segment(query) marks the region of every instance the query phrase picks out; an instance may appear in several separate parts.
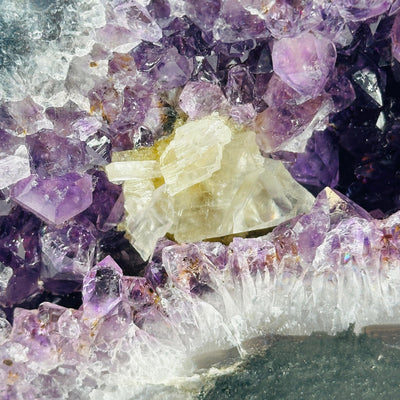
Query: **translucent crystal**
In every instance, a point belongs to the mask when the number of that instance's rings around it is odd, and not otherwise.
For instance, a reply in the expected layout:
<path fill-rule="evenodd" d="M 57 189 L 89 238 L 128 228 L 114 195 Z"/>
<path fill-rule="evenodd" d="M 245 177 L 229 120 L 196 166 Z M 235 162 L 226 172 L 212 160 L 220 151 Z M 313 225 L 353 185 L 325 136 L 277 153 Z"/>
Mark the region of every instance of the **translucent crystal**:
<path fill-rule="evenodd" d="M 221 168 L 221 161 L 225 145 L 231 141 L 232 134 L 229 128 L 217 117 L 204 118 L 198 121 L 189 122 L 176 130 L 174 138 L 164 151 L 160 158 L 160 169 L 166 183 L 168 194 L 174 195 L 186 189 L 211 177 L 213 173 Z"/>
<path fill-rule="evenodd" d="M 378 81 L 376 74 L 372 71 L 366 69 L 358 71 L 353 74 L 353 78 L 354 82 L 362 88 L 362 90 L 366 92 L 379 106 L 383 106 L 383 100 L 381 91 L 379 86 Z"/>
<path fill-rule="evenodd" d="M 125 209 L 127 213 L 126 225 L 133 245 L 145 259 L 151 255 L 159 238 L 169 232 L 179 241 L 193 241 L 256 229 L 266 228 L 308 209 L 314 197 L 293 181 L 281 162 L 261 157 L 255 141 L 255 133 L 243 127 L 235 127 L 216 114 L 196 121 L 191 121 L 176 129 L 173 137 L 157 142 L 155 148 L 115 154 L 115 162 L 106 167 L 109 177 L 115 181 L 124 181 Z M 140 174 L 149 162 L 160 165 L 160 174 Z M 135 165 L 135 170 L 129 173 L 131 162 Z M 152 171 L 158 170 L 154 166 Z"/>
<path fill-rule="evenodd" d="M 227 103 L 222 91 L 218 86 L 207 82 L 194 82 L 190 81 L 185 86 L 179 98 L 180 107 L 189 115 L 189 118 L 194 119 L 205 117 L 215 111 L 221 112 L 227 107 Z"/>
<path fill-rule="evenodd" d="M 88 312 L 88 315 L 94 316 L 99 315 L 104 315 L 110 311 L 121 299 L 122 293 L 122 284 L 121 280 L 122 276 L 122 271 L 112 258 L 108 256 L 95 266 L 91 270 L 84 278 L 82 291 L 83 297 L 84 310 Z"/>
<path fill-rule="evenodd" d="M 355 2 L 350 0 L 340 0 L 335 3 L 339 10 L 342 15 L 346 20 L 355 21 L 365 20 L 384 13 L 390 8 L 392 1 L 388 0 L 363 0 Z"/>
<path fill-rule="evenodd" d="M 285 82 L 299 93 L 305 96 L 315 97 L 320 94 L 326 83 L 328 78 L 334 67 L 336 59 L 336 52 L 335 47 L 331 41 L 323 37 L 307 32 L 293 38 L 285 38 L 275 41 L 272 52 L 272 58 L 274 70 L 280 77 Z"/>
<path fill-rule="evenodd" d="M 73 220 L 61 227 L 46 227 L 41 236 L 42 259 L 41 278 L 44 282 L 47 290 L 51 290 L 54 293 L 66 293 L 74 291 L 80 288 L 83 278 L 92 264 L 94 259 L 96 239 L 95 235 L 96 231 L 93 225 L 88 221 L 83 218 L 79 220 Z"/>
<path fill-rule="evenodd" d="M 9 155 L 1 157 L 0 153 L 0 168 L 2 172 L 0 179 L 0 189 L 5 188 L 29 176 L 30 174 L 30 166 L 29 157 L 27 149 L 25 145 L 21 145 L 16 148 L 14 152 Z"/>
<path fill-rule="evenodd" d="M 59 224 L 64 222 L 88 208 L 92 202 L 92 180 L 90 176 L 86 174 L 82 175 L 75 173 L 71 173 L 62 176 L 49 178 L 41 178 L 36 175 L 33 175 L 18 182 L 12 189 L 12 197 L 14 201 L 35 214 L 47 222 L 54 224 Z"/>

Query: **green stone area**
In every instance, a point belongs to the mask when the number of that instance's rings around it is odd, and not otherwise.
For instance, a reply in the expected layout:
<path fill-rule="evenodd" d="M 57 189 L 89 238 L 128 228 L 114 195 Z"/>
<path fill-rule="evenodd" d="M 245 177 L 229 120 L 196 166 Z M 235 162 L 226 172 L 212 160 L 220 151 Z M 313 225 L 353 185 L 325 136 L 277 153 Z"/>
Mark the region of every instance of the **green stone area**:
<path fill-rule="evenodd" d="M 221 400 L 226 399 L 237 400 L 266 400 L 354 399 L 373 400 L 384 399 L 400 399 L 400 349 L 386 345 L 380 340 L 362 335 L 358 336 L 350 329 L 333 337 L 325 335 L 315 334 L 299 341 L 283 339 L 267 350 L 264 354 L 250 357 L 235 374 L 217 378 L 212 389 L 201 393 L 198 400 Z"/>

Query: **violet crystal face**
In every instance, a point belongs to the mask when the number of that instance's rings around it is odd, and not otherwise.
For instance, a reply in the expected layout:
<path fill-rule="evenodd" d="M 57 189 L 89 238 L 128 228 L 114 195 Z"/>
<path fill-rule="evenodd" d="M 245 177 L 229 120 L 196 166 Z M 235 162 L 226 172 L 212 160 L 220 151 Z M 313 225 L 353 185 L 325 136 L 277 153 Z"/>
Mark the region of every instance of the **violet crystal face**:
<path fill-rule="evenodd" d="M 23 399 L 189 399 L 204 398 L 210 377 L 233 371 L 255 349 L 248 345 L 258 338 L 310 335 L 317 331 L 332 335 L 352 327 L 358 335 L 366 325 L 400 324 L 400 1 L 387 0 L 338 1 L 190 0 L 78 0 L 70 1 L 1 2 L 0 8 L 0 399 Z"/>

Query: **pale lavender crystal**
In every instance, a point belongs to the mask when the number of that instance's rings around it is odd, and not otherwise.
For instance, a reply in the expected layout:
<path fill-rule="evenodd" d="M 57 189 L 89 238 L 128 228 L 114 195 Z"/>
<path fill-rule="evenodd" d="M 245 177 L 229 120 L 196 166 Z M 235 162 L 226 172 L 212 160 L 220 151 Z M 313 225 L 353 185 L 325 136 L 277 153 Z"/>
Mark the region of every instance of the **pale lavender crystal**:
<path fill-rule="evenodd" d="M 213 32 L 214 38 L 225 43 L 234 43 L 243 40 L 259 38 L 266 36 L 266 22 L 254 12 L 245 9 L 239 0 L 231 0 L 229 1 L 224 1 L 220 11 L 219 19 L 218 17 L 214 23 Z"/>
<path fill-rule="evenodd" d="M 200 118 L 208 115 L 215 111 L 226 111 L 228 104 L 222 90 L 216 85 L 211 83 L 199 81 L 190 81 L 185 86 L 179 98 L 179 104 L 183 111 L 188 114 L 189 118 L 192 119 Z"/>
<path fill-rule="evenodd" d="M 76 173 L 70 173 L 60 176 L 47 178 L 41 178 L 37 175 L 33 175 L 18 182 L 12 189 L 11 196 L 13 200 L 45 221 L 51 224 L 60 224 L 73 217 L 88 208 L 92 202 L 92 179 L 90 175 L 86 174 L 80 175 Z"/>
<path fill-rule="evenodd" d="M 376 16 L 385 13 L 390 7 L 393 1 L 389 0 L 336 0 L 335 3 L 341 14 L 347 21 L 362 21 Z"/>
<path fill-rule="evenodd" d="M 179 54 L 178 50 L 174 47 L 167 49 L 160 62 L 156 66 L 154 75 L 158 83 L 162 89 L 172 89 L 184 85 L 190 78 L 193 68 L 193 64 L 191 60 Z"/>
<path fill-rule="evenodd" d="M 248 104 L 242 104 L 234 105 L 231 107 L 230 114 L 231 118 L 237 123 L 246 125 L 247 124 L 252 124 L 257 114 L 252 104 L 250 103 L 246 103 Z"/>
<path fill-rule="evenodd" d="M 133 37 L 137 40 L 140 40 L 152 42 L 156 42 L 161 38 L 162 34 L 161 28 L 159 27 L 145 7 L 142 6 L 139 2 L 133 1 L 126 2 L 122 0 L 113 2 L 111 11 L 108 18 L 118 25 L 127 28 L 131 32 Z"/>
<path fill-rule="evenodd" d="M 327 123 L 327 118 L 332 108 L 330 99 L 326 96 L 320 96 L 314 99 L 311 99 L 299 105 L 287 103 L 283 103 L 280 107 L 270 107 L 256 116 L 255 130 L 257 134 L 256 140 L 262 151 L 266 153 L 281 150 L 295 152 L 301 152 L 305 151 L 307 141 L 311 136 L 314 129 L 324 129 Z"/>
<path fill-rule="evenodd" d="M 75 291 L 80 288 L 83 278 L 90 268 L 94 260 L 96 240 L 96 229 L 87 219 L 83 218 L 74 219 L 69 221 L 61 227 L 48 226 L 43 230 L 40 238 L 42 253 L 42 264 L 40 276 L 45 285 L 45 288 L 53 293 L 67 293 Z"/>
<path fill-rule="evenodd" d="M 149 312 L 155 311 L 157 307 L 158 296 L 147 279 L 142 277 L 136 277 L 124 276 L 122 282 L 122 289 L 124 294 L 124 298 L 131 308 L 133 312 L 133 321 L 137 326 L 142 326 L 143 320 L 145 320 Z"/>
<path fill-rule="evenodd" d="M 8 111 L 15 121 L 18 127 L 17 131 L 20 135 L 21 133 L 28 134 L 32 134 L 39 130 L 43 128 L 51 128 L 52 126 L 51 122 L 47 120 L 46 116 L 44 115 L 43 108 L 35 103 L 29 96 L 23 100 L 16 102 L 8 103 Z"/>
<path fill-rule="evenodd" d="M 87 113 L 79 109 L 79 107 L 73 102 L 69 101 L 62 107 L 50 107 L 46 109 L 46 115 L 53 125 L 54 132 L 55 130 L 59 136 L 79 136 L 80 129 L 79 122 L 86 120 L 91 118 Z M 78 126 L 74 129 L 74 124 L 78 124 Z"/>
<path fill-rule="evenodd" d="M 88 95 L 89 100 L 92 111 L 98 113 L 100 117 L 109 122 L 113 122 L 117 117 L 121 111 L 122 106 L 123 102 L 123 97 L 115 88 L 113 82 L 108 81 L 97 84 L 93 89 Z"/>
<path fill-rule="evenodd" d="M 116 306 L 122 299 L 123 294 L 122 287 L 122 270 L 109 255 L 94 267 L 93 267 L 83 280 L 83 287 L 82 291 L 83 299 L 83 306 L 84 312 L 91 316 L 102 316 L 106 314 Z"/>
<path fill-rule="evenodd" d="M 178 285 L 186 291 L 192 294 L 201 295 L 207 292 L 213 291 L 208 269 L 218 267 L 223 268 L 227 260 L 227 250 L 225 246 L 217 242 L 201 242 L 193 244 L 186 244 L 167 247 L 163 252 L 163 263 L 168 274 L 174 283 Z"/>
<path fill-rule="evenodd" d="M 355 218 L 364 219 L 367 221 L 371 221 L 372 219 L 371 215 L 364 209 L 350 199 L 334 189 L 326 188 L 318 195 L 313 209 L 319 208 L 324 209 L 328 206 L 329 210 L 330 225 L 332 228 L 337 226 L 340 222 L 342 220 L 349 218 Z"/>
<path fill-rule="evenodd" d="M 199 3 L 198 1 L 194 0 L 185 0 L 185 12 L 188 17 L 198 26 L 204 31 L 208 31 L 212 30 L 216 19 L 218 17 L 221 7 L 221 0 L 205 0 Z"/>
<path fill-rule="evenodd" d="M 262 98 L 269 107 L 274 108 L 278 108 L 285 105 L 290 104 L 294 105 L 303 103 L 304 97 L 297 92 L 280 78 L 275 72 L 271 77 L 267 84 L 266 90 L 262 96 Z"/>
<path fill-rule="evenodd" d="M 325 38 L 312 33 L 307 32 L 293 38 L 284 38 L 276 41 L 273 46 L 272 55 L 273 65 L 275 73 L 279 75 L 281 79 L 294 89 L 300 94 L 305 96 L 314 97 L 321 93 L 326 83 L 329 76 L 332 72 L 336 61 L 336 52 L 335 47 L 331 41 Z"/>
<path fill-rule="evenodd" d="M 55 175 L 63 175 L 71 171 L 82 172 L 88 167 L 89 159 L 85 147 L 85 143 L 75 138 L 59 136 L 54 130 L 42 130 L 32 135 L 28 136 L 26 140 L 29 152 L 32 162 L 32 170 L 41 177 L 45 177 Z"/>
<path fill-rule="evenodd" d="M 316 2 L 312 0 L 309 0 L 298 2 L 283 0 L 278 0 L 273 2 L 272 6 L 268 10 L 265 15 L 267 27 L 275 38 L 292 37 L 297 35 L 304 31 L 312 30 L 322 19 L 322 16 Z"/>

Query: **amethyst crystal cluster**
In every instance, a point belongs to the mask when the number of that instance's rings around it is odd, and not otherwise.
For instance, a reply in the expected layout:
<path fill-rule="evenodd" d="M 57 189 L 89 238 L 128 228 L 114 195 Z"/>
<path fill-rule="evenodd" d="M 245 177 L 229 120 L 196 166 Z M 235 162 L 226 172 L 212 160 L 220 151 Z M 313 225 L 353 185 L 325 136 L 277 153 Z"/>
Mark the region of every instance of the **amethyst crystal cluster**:
<path fill-rule="evenodd" d="M 400 1 L 385 0 L 341 1 L 193 0 L 99 0 L 88 2 L 80 17 L 72 21 L 96 21 L 84 24 L 85 46 L 79 48 L 74 28 L 41 40 L 70 50 L 60 73 L 51 70 L 50 60 L 41 78 L 36 75 L 23 97 L 4 95 L 0 107 L 0 393 L 1 399 L 109 399 L 117 393 L 123 398 L 156 398 L 147 389 L 153 385 L 160 398 L 169 398 L 163 388 L 173 385 L 172 380 L 191 376 L 196 370 L 196 356 L 236 346 L 243 355 L 242 341 L 264 334 L 309 334 L 316 330 L 334 333 L 354 322 L 357 330 L 367 324 L 399 322 L 400 260 L 400 16 Z M 187 154 L 192 155 L 208 177 L 217 175 L 222 137 L 208 138 L 203 156 L 200 139 L 188 129 L 214 120 L 228 138 L 232 132 L 248 132 L 249 142 L 254 135 L 260 153 L 236 151 L 244 157 L 223 159 L 227 171 L 242 168 L 260 159 L 282 163 L 296 181 L 317 197 L 311 209 L 293 209 L 294 190 L 279 198 L 280 184 L 261 184 L 278 178 L 257 167 L 262 179 L 238 187 L 235 199 L 244 199 L 249 211 L 267 202 L 260 192 L 275 198 L 267 217 L 282 209 L 290 218 L 264 236 L 215 241 L 176 243 L 170 235 L 159 240 L 147 263 L 142 259 L 123 230 L 141 219 L 126 218 L 125 210 L 140 203 L 153 219 L 141 229 L 156 230 L 160 221 L 155 210 L 164 206 L 150 195 L 163 192 L 166 174 L 160 176 L 158 160 L 176 160 L 181 175 L 176 185 L 195 175 L 196 181 L 189 191 L 197 196 L 180 195 L 181 209 L 202 211 L 205 221 L 218 225 L 215 215 L 202 207 L 213 202 Z M 117 171 L 130 185 L 109 181 L 105 171 L 129 165 L 129 170 Z M 27 81 L 18 68 L 3 74 L 13 83 Z M 179 220 L 179 227 L 195 225 L 193 217 Z M 204 160 L 217 153 L 212 172 Z M 222 192 L 227 185 L 217 179 L 216 192 Z M 178 145 L 179 132 L 185 132 L 184 145 Z M 213 199 L 215 210 L 227 207 Z M 174 214 L 181 210 L 175 198 Z M 77 12 L 73 5 L 63 13 Z M 174 392 L 170 398 L 187 396 Z M 245 193 L 255 193 L 250 202 Z M 24 64 L 13 57 L 13 65 Z"/>

